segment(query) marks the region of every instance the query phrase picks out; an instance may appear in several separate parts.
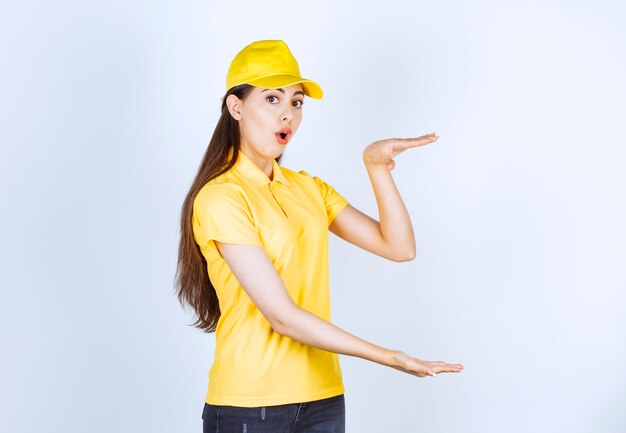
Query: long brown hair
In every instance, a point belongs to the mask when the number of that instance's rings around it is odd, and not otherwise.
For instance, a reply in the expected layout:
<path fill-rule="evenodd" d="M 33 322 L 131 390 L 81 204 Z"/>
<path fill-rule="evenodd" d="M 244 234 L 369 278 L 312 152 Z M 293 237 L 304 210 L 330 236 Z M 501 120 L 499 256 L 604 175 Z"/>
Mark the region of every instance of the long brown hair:
<path fill-rule="evenodd" d="M 207 333 L 214 332 L 221 314 L 217 295 L 207 273 L 207 262 L 193 236 L 192 221 L 193 202 L 200 189 L 212 179 L 227 171 L 235 164 L 240 144 L 240 131 L 238 121 L 232 117 L 225 102 L 229 95 L 233 94 L 243 101 L 254 87 L 248 84 L 241 84 L 228 90 L 222 99 L 221 115 L 219 119 L 196 175 L 182 206 L 180 238 L 175 283 L 178 299 L 184 309 L 186 303 L 191 306 L 197 315 L 197 319 L 192 325 Z M 233 158 L 228 162 L 230 148 L 234 148 Z M 274 159 L 279 163 L 282 155 Z"/>

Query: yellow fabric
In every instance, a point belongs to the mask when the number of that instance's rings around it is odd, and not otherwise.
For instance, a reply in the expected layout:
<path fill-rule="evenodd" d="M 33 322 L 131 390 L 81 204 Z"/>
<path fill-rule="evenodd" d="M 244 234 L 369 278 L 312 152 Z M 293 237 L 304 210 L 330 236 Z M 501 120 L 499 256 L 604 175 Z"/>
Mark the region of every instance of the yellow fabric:
<path fill-rule="evenodd" d="M 339 212 L 348 204 L 347 200 L 325 181 L 302 170 L 298 172 L 280 166 L 273 160 L 273 181 L 243 152 L 239 150 L 237 162 L 231 169 L 204 185 L 194 200 L 193 213 L 193 234 L 207 262 L 207 271 L 219 298 L 221 316 L 216 328 L 216 345 L 213 364 L 209 372 L 209 382 L 205 400 L 208 404 L 250 407 L 311 401 L 343 394 L 344 388 L 338 355 L 300 342 L 274 332 L 269 323 L 239 284 L 213 241 L 263 246 L 295 304 L 331 322 L 330 311 L 328 257 L 328 227 Z"/>

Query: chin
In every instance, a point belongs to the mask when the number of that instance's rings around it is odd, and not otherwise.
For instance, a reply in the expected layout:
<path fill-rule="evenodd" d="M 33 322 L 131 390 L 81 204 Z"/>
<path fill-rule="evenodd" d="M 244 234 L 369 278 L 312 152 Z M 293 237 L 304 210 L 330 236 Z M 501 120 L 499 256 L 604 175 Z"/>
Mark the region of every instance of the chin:
<path fill-rule="evenodd" d="M 286 146 L 278 144 L 278 145 L 269 149 L 262 151 L 262 155 L 268 158 L 276 158 L 282 154 L 285 150 Z"/>
<path fill-rule="evenodd" d="M 278 144 L 278 143 L 271 149 L 273 150 L 269 153 L 276 155 L 277 156 L 283 153 L 286 149 L 288 145 Z"/>

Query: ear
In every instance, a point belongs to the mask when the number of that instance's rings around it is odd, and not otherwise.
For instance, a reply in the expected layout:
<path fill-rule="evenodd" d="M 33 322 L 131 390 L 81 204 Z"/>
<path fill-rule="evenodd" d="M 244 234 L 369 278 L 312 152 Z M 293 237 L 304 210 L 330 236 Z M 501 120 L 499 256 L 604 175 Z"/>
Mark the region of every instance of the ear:
<path fill-rule="evenodd" d="M 229 94 L 226 100 L 226 102 L 230 115 L 236 120 L 241 120 L 242 116 L 241 115 L 241 106 L 242 102 L 235 94 Z"/>

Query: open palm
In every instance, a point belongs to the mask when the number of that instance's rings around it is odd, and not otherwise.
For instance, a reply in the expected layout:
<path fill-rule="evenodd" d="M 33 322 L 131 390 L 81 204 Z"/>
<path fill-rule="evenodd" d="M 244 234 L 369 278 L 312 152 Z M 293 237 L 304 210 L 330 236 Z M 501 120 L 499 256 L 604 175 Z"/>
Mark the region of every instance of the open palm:
<path fill-rule="evenodd" d="M 428 361 L 415 358 L 409 356 L 405 353 L 401 351 L 396 351 L 394 354 L 394 361 L 393 368 L 401 371 L 410 374 L 420 377 L 430 376 L 434 376 L 439 373 L 446 372 L 453 372 L 460 373 L 463 369 L 463 364 L 450 364 L 443 361 Z"/>
<path fill-rule="evenodd" d="M 391 171 L 395 166 L 395 162 L 393 158 L 405 150 L 409 148 L 421 146 L 429 144 L 435 141 L 440 137 L 436 133 L 432 133 L 415 138 L 390 138 L 376 141 L 368 145 L 364 150 L 363 155 L 363 159 L 366 164 L 377 165 L 386 165 Z"/>

